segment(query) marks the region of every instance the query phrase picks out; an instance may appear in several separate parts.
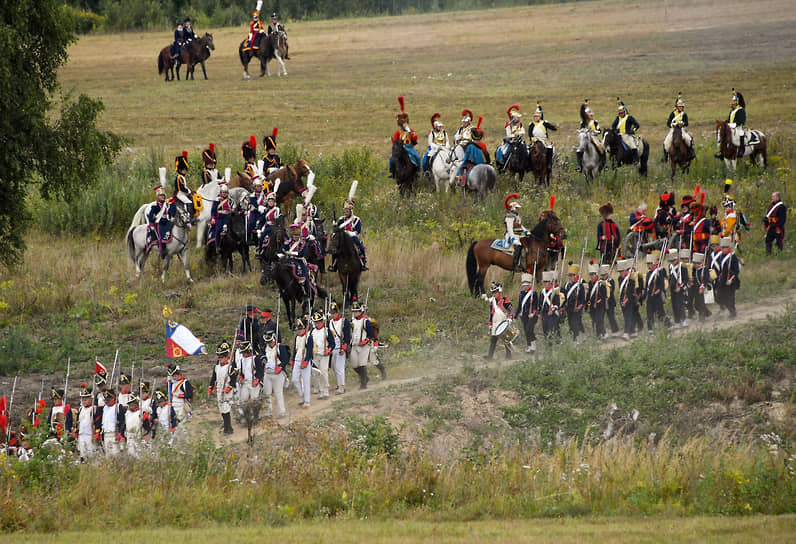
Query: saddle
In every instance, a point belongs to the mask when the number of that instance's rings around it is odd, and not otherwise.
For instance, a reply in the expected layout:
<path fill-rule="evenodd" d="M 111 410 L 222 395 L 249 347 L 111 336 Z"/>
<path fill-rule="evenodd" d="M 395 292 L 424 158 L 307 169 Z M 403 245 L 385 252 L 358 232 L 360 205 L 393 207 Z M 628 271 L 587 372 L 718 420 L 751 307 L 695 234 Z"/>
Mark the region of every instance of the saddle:
<path fill-rule="evenodd" d="M 505 239 L 495 239 L 490 245 L 491 249 L 505 253 L 509 255 L 513 256 L 514 252 L 514 247 L 512 243 L 507 243 Z"/>

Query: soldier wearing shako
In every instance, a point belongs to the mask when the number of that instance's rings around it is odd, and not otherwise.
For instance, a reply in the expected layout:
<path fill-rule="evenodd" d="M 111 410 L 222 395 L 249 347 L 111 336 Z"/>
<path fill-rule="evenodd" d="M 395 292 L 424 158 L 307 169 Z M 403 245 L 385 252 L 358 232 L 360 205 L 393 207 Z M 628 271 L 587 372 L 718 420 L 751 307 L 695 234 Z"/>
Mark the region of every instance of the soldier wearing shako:
<path fill-rule="evenodd" d="M 565 303 L 564 296 L 554 284 L 556 275 L 556 270 L 543 271 L 543 287 L 540 294 L 540 313 L 542 320 L 542 327 L 544 335 L 548 340 L 552 340 L 553 338 L 560 339 L 560 315 L 564 308 Z"/>
<path fill-rule="evenodd" d="M 606 289 L 606 308 L 605 315 L 611 329 L 611 336 L 619 336 L 619 327 L 615 317 L 616 299 L 616 282 L 611 276 L 611 271 L 612 265 L 604 264 L 600 264 L 599 271 L 600 281 L 604 282 Z"/>
<path fill-rule="evenodd" d="M 264 370 L 263 391 L 266 403 L 265 417 L 274 416 L 273 399 L 276 403 L 276 418 L 280 419 L 286 417 L 286 412 L 283 393 L 284 389 L 284 384 L 287 379 L 286 368 L 290 361 L 290 354 L 287 346 L 277 342 L 277 338 L 274 332 L 265 333 L 263 338 L 265 345 L 264 352 L 260 355 Z"/>
<path fill-rule="evenodd" d="M 122 452 L 122 445 L 125 440 L 125 419 L 124 408 L 117 403 L 117 398 L 116 393 L 111 389 L 107 389 L 103 394 L 105 405 L 96 409 L 95 414 L 99 417 L 98 435 L 102 443 L 105 454 L 109 456 L 115 456 Z"/>
<path fill-rule="evenodd" d="M 181 424 L 191 417 L 191 403 L 194 398 L 194 389 L 192 384 L 183 374 L 179 365 L 173 364 L 167 366 L 167 371 L 172 380 L 170 380 L 172 395 L 171 402 L 177 417 L 177 421 Z"/>
<path fill-rule="evenodd" d="M 191 215 L 194 215 L 194 208 L 192 196 L 193 192 L 188 185 L 186 176 L 189 168 L 187 151 L 183 151 L 182 154 L 175 158 L 175 166 L 176 174 L 174 180 L 174 190 L 171 201 L 172 205 L 176 205 L 177 200 L 185 204 Z"/>
<path fill-rule="evenodd" d="M 292 381 L 301 398 L 299 406 L 306 408 L 310 408 L 311 396 L 311 369 L 312 349 L 311 336 L 307 332 L 307 326 L 304 318 L 297 318 L 295 325 L 296 335 L 294 340 L 292 369 Z"/>
<path fill-rule="evenodd" d="M 329 365 L 329 357 L 335 344 L 335 340 L 331 331 L 325 324 L 326 319 L 322 312 L 316 311 L 312 316 L 313 328 L 309 334 L 311 338 L 307 340 L 306 349 L 307 353 L 306 356 L 308 361 L 319 370 L 319 390 L 320 388 L 319 400 L 326 400 L 329 396 L 329 379 L 328 375 Z M 354 355 L 352 350 L 352 364 Z"/>
<path fill-rule="evenodd" d="M 720 235 L 710 235 L 709 243 L 710 245 L 706 253 L 706 265 L 714 272 L 710 275 L 713 277 L 713 290 L 715 301 L 719 307 L 719 313 L 726 308 L 721 297 L 723 293 L 717 289 L 718 285 L 718 277 L 721 271 L 721 261 L 723 253 L 720 247 Z"/>
<path fill-rule="evenodd" d="M 117 402 L 126 409 L 131 395 L 131 384 L 129 376 L 122 372 L 119 376 L 119 392 L 117 396 Z"/>
<path fill-rule="evenodd" d="M 712 285 L 718 276 L 716 271 L 705 265 L 705 254 L 701 253 L 692 253 L 693 263 L 695 267 L 693 275 L 693 285 L 689 287 L 693 297 L 694 303 L 694 307 L 701 321 L 712 315 L 705 302 L 704 295 L 706 290 L 712 289 Z"/>
<path fill-rule="evenodd" d="M 580 129 L 588 129 L 591 139 L 601 156 L 604 165 L 605 160 L 605 149 L 600 139 L 601 131 L 598 121 L 594 117 L 593 109 L 589 105 L 589 100 L 585 99 L 580 109 L 580 116 L 581 118 Z M 582 172 L 583 165 L 582 165 L 584 150 L 580 148 L 576 148 L 576 156 L 578 165 L 576 169 L 577 172 Z"/>
<path fill-rule="evenodd" d="M 730 238 L 721 238 L 719 246 L 721 248 L 720 265 L 720 270 L 716 281 L 717 291 L 723 304 L 729 310 L 729 318 L 733 320 L 736 316 L 735 299 L 735 292 L 740 285 L 740 266 L 737 256 L 732 251 L 732 242 Z"/>
<path fill-rule="evenodd" d="M 631 151 L 633 155 L 633 162 L 639 162 L 639 145 L 637 133 L 641 126 L 634 117 L 630 115 L 627 108 L 624 103 L 617 96 L 618 108 L 618 114 L 611 126 L 612 130 L 617 131 L 627 149 Z"/>
<path fill-rule="evenodd" d="M 352 305 L 351 334 L 351 351 L 350 356 L 351 366 L 359 376 L 360 382 L 360 389 L 365 389 L 369 380 L 367 369 L 367 364 L 376 339 L 373 325 L 370 319 L 365 313 L 366 308 L 355 300 Z"/>
<path fill-rule="evenodd" d="M 481 128 L 483 117 L 479 116 L 477 126 L 470 129 L 470 142 L 465 142 L 464 138 L 459 142 L 464 148 L 464 156 L 456 175 L 457 181 L 461 186 L 465 186 L 467 182 L 467 176 L 470 170 L 476 165 L 490 162 L 488 150 L 483 142 L 484 132 Z"/>
<path fill-rule="evenodd" d="M 522 271 L 520 264 L 520 260 L 523 248 L 521 238 L 527 234 L 527 231 L 523 225 L 517 209 L 521 207 L 518 201 L 519 197 L 519 193 L 510 193 L 504 200 L 504 206 L 507 211 L 504 217 L 505 230 L 504 247 L 508 248 L 513 246 L 513 267 L 514 271 Z"/>
<path fill-rule="evenodd" d="M 222 417 L 223 425 L 223 433 L 227 435 L 234 433 L 231 423 L 231 412 L 234 394 L 235 386 L 237 382 L 237 369 L 231 358 L 231 348 L 228 342 L 222 341 L 217 347 L 216 354 L 217 360 L 212 373 L 208 388 L 208 399 L 215 390 L 216 394 L 218 408 Z"/>
<path fill-rule="evenodd" d="M 368 271 L 367 262 L 366 249 L 360 238 L 362 230 L 362 222 L 360 218 L 353 214 L 353 210 L 355 202 L 354 197 L 358 184 L 358 180 L 353 180 L 348 197 L 344 202 L 343 215 L 336 220 L 336 226 L 344 230 L 348 236 L 350 236 L 359 254 L 360 262 L 362 271 Z M 328 271 L 333 272 L 337 270 L 336 258 L 333 255 L 331 264 L 328 268 Z"/>
<path fill-rule="evenodd" d="M 605 316 L 607 297 L 607 284 L 599 279 L 599 271 L 600 265 L 592 258 L 587 266 L 589 276 L 589 280 L 587 288 L 587 303 L 588 311 L 592 321 L 596 338 L 602 339 L 606 336 L 605 321 Z"/>
<path fill-rule="evenodd" d="M 256 162 L 256 137 L 252 134 L 248 140 L 241 145 L 241 155 L 244 161 L 244 166 L 243 173 L 245 174 L 254 182 L 256 178 L 261 178 L 261 173 Z"/>
<path fill-rule="evenodd" d="M 399 95 L 398 101 L 402 111 L 396 117 L 398 128 L 394 133 L 392 137 L 392 142 L 401 141 L 405 150 L 408 154 L 411 161 L 417 167 L 421 167 L 421 159 L 414 147 L 417 144 L 418 138 L 417 134 L 408 126 L 409 117 L 404 108 L 404 97 Z M 390 176 L 394 178 L 394 169 L 391 155 L 389 159 L 389 166 Z"/>
<path fill-rule="evenodd" d="M 309 295 L 311 288 L 307 262 L 306 261 L 306 254 L 307 246 L 306 242 L 301 236 L 301 224 L 297 223 L 289 225 L 290 239 L 284 243 L 282 253 L 288 257 L 288 262 L 295 266 L 296 275 L 306 294 Z"/>
<path fill-rule="evenodd" d="M 58 438 L 67 434 L 71 434 L 73 427 L 73 415 L 72 410 L 69 404 L 65 404 L 64 393 L 64 389 L 52 389 L 51 394 L 52 405 L 48 413 L 47 422 L 50 433 Z M 59 414 L 63 414 L 63 420 L 60 424 L 57 421 Z"/>
<path fill-rule="evenodd" d="M 705 194 L 703 191 L 700 196 L 700 201 L 691 203 L 689 207 L 693 224 L 692 232 L 693 242 L 692 250 L 698 252 L 705 252 L 710 236 L 710 221 L 705 217 L 706 213 L 704 202 Z"/>
<path fill-rule="evenodd" d="M 335 374 L 336 380 L 336 394 L 341 394 L 345 393 L 345 380 L 346 356 L 351 347 L 351 322 L 341 314 L 338 304 L 332 300 L 329 307 L 329 314 L 328 326 L 334 337 L 334 347 L 330 356 L 331 363 L 331 367 Z"/>
<path fill-rule="evenodd" d="M 151 417 L 153 414 L 153 399 L 151 395 L 151 383 L 147 381 L 140 381 L 139 384 L 140 397 L 140 401 L 141 411 L 149 413 Z"/>
<path fill-rule="evenodd" d="M 133 457 L 139 457 L 144 451 L 145 443 L 148 442 L 152 427 L 152 419 L 149 413 L 142 410 L 139 396 L 135 393 L 131 393 L 128 399 L 128 405 L 125 411 L 125 424 L 126 452 Z"/>
<path fill-rule="evenodd" d="M 735 209 L 735 200 L 726 194 L 723 202 L 724 214 L 724 219 L 720 222 L 721 230 L 721 236 L 730 238 L 734 247 L 737 247 L 739 241 L 738 238 L 738 215 Z"/>
<path fill-rule="evenodd" d="M 233 204 L 229 197 L 229 189 L 227 183 L 222 183 L 221 186 L 218 199 L 213 202 L 211 209 L 211 217 L 207 239 L 207 244 L 215 243 L 217 250 L 220 250 L 222 238 L 226 236 L 228 227 L 227 223 L 230 215 L 233 211 Z"/>
<path fill-rule="evenodd" d="M 578 343 L 578 337 L 581 333 L 585 333 L 585 329 L 582 322 L 582 316 L 587 300 L 587 293 L 580 275 L 580 266 L 569 261 L 567 273 L 568 280 L 564 287 L 564 293 L 565 297 L 567 318 L 571 332 L 576 343 Z"/>
<path fill-rule="evenodd" d="M 498 147 L 495 155 L 496 161 L 499 171 L 502 171 L 505 166 L 509 145 L 513 141 L 521 142 L 526 133 L 521 119 L 522 115 L 519 110 L 519 106 L 515 104 L 508 108 L 507 113 L 509 120 L 505 125 L 505 133 L 502 144 Z"/>
<path fill-rule="evenodd" d="M 686 270 L 687 276 L 685 296 L 685 307 L 687 319 L 693 319 L 695 315 L 694 302 L 694 294 L 695 283 L 694 266 L 691 261 L 692 251 L 686 248 L 681 247 L 679 250 L 679 257 L 681 266 Z"/>
<path fill-rule="evenodd" d="M 687 310 L 687 303 L 689 276 L 689 271 L 687 267 L 684 267 L 680 260 L 680 252 L 689 250 L 680 250 L 673 248 L 667 251 L 669 285 L 674 322 L 674 329 L 688 326 L 686 310 Z"/>
<path fill-rule="evenodd" d="M 648 332 L 652 334 L 656 319 L 664 322 L 667 327 L 671 326 L 670 318 L 665 314 L 664 303 L 666 290 L 667 276 L 666 269 L 660 266 L 660 252 L 656 250 L 646 255 L 646 262 L 648 271 L 645 277 L 644 286 L 644 292 L 643 296 L 646 300 L 647 318 L 647 324 Z"/>
<path fill-rule="evenodd" d="M 502 285 L 496 282 L 492 282 L 490 290 L 492 296 L 488 299 L 489 307 L 489 315 L 490 343 L 489 350 L 486 359 L 492 359 L 496 348 L 497 342 L 501 339 L 502 329 L 506 325 L 502 325 L 506 320 L 511 321 L 514 316 L 513 306 L 511 302 L 508 298 L 503 296 Z M 505 343 L 505 359 L 511 359 L 511 351 L 509 345 Z"/>
<path fill-rule="evenodd" d="M 688 160 L 696 158 L 693 139 L 686 129 L 688 126 L 688 114 L 684 111 L 685 107 L 685 103 L 681 93 L 678 93 L 674 110 L 670 113 L 667 121 L 667 125 L 670 129 L 663 143 L 663 162 L 668 162 L 668 151 L 673 139 L 674 128 L 680 126 L 682 137 L 689 150 Z"/>
<path fill-rule="evenodd" d="M 785 229 L 785 224 L 787 216 L 787 208 L 781 200 L 781 196 L 779 192 L 774 192 L 771 196 L 771 201 L 768 207 L 767 212 L 763 220 L 763 226 L 766 231 L 765 243 L 767 256 L 772 255 L 772 247 L 775 241 L 780 253 L 783 249 Z"/>
<path fill-rule="evenodd" d="M 247 51 L 258 50 L 260 47 L 260 43 L 262 38 L 265 34 L 264 26 L 260 20 L 260 12 L 262 5 L 262 0 L 258 0 L 256 7 L 252 14 L 252 20 L 250 24 L 250 27 L 246 45 L 242 51 Z"/>
<path fill-rule="evenodd" d="M 158 388 L 155 393 L 155 401 L 156 405 L 153 410 L 154 421 L 153 422 L 152 434 L 153 438 L 158 437 L 158 430 L 163 438 L 169 437 L 177 430 L 178 420 L 174 408 L 169 402 L 168 394 Z"/>
<path fill-rule="evenodd" d="M 533 122 L 529 125 L 531 147 L 539 140 L 544 144 L 546 150 L 547 164 L 547 169 L 548 173 L 552 173 L 554 146 L 548 140 L 548 130 L 557 131 L 558 126 L 549 122 L 544 119 L 544 114 L 541 105 L 537 101 L 537 107 L 533 115 Z"/>
<path fill-rule="evenodd" d="M 166 200 L 166 194 L 164 188 L 166 181 L 166 167 L 159 168 L 160 184 L 155 188 L 156 200 L 149 208 L 147 215 L 148 223 L 148 242 L 147 247 L 149 251 L 156 244 L 160 247 L 161 257 L 165 256 L 166 250 L 165 246 L 171 239 L 171 231 L 174 218 L 176 214 L 176 208 L 168 204 Z"/>
<path fill-rule="evenodd" d="M 633 270 L 633 259 L 622 259 L 617 261 L 616 266 L 619 273 L 619 279 L 618 298 L 624 320 L 624 331 L 622 335 L 622 339 L 629 340 L 631 335 L 635 335 L 637 327 L 641 325 L 634 323 L 639 303 L 639 294 L 641 290 L 638 279 L 638 273 Z"/>
<path fill-rule="evenodd" d="M 271 234 L 273 227 L 281 216 L 281 210 L 277 204 L 277 196 L 275 191 L 267 193 L 265 206 L 262 211 L 262 221 L 263 225 L 258 234 L 258 253 L 262 253 L 263 249 L 270 243 L 272 243 Z M 272 242 L 280 245 L 284 243 L 284 240 L 275 240 Z M 279 179 L 275 185 L 275 189 L 279 187 Z"/>
<path fill-rule="evenodd" d="M 206 184 L 214 182 L 217 180 L 218 174 L 216 167 L 217 159 L 216 161 L 215 143 L 209 143 L 208 147 L 202 153 L 203 171 L 202 169 L 201 183 L 202 187 Z"/>
<path fill-rule="evenodd" d="M 732 132 L 732 143 L 737 145 L 737 158 L 743 157 L 744 153 L 747 130 L 745 124 L 746 120 L 745 103 L 744 96 L 733 88 L 732 93 L 730 107 L 730 111 L 727 122 Z M 724 158 L 720 151 L 714 155 L 717 158 Z"/>
<path fill-rule="evenodd" d="M 450 144 L 448 135 L 443 124 L 440 120 L 441 115 L 438 113 L 434 113 L 431 118 L 431 125 L 432 129 L 428 134 L 428 147 L 422 159 L 422 168 L 424 172 L 429 171 L 437 155 L 441 151 L 450 151 Z"/>
<path fill-rule="evenodd" d="M 599 207 L 599 212 L 602 220 L 597 227 L 597 247 L 601 256 L 600 262 L 604 264 L 612 262 L 617 250 L 621 245 L 621 236 L 617 224 L 613 221 L 614 209 L 613 204 L 609 202 Z"/>
<path fill-rule="evenodd" d="M 262 227 L 264 214 L 266 210 L 267 202 L 267 195 L 263 190 L 263 179 L 258 179 L 254 181 L 252 194 L 248 196 L 249 204 L 249 208 L 247 222 L 247 228 L 249 245 L 258 245 L 258 233 Z"/>
<path fill-rule="evenodd" d="M 283 165 L 280 157 L 276 152 L 276 138 L 278 131 L 278 127 L 273 127 L 272 134 L 263 138 L 263 143 L 266 152 L 263 158 L 263 175 L 265 176 L 280 169 Z"/>
<path fill-rule="evenodd" d="M 521 289 L 518 298 L 518 306 L 517 315 L 521 320 L 526 340 L 526 353 L 534 353 L 536 350 L 536 336 L 534 330 L 537 322 L 540 309 L 540 300 L 539 293 L 532 288 L 533 276 L 529 273 L 523 273 L 521 277 Z"/>
<path fill-rule="evenodd" d="M 465 146 L 472 141 L 472 137 L 471 133 L 472 129 L 472 121 L 474 118 L 472 111 L 468 109 L 463 109 L 461 113 L 462 117 L 461 123 L 454 136 L 454 147 L 458 145 Z"/>
<path fill-rule="evenodd" d="M 91 389 L 90 390 L 84 381 L 80 387 L 80 393 L 81 405 L 78 411 L 77 418 L 77 425 L 75 433 L 80 460 L 84 462 L 94 456 L 96 452 L 96 448 L 94 442 L 95 427 L 94 418 L 94 410 Z"/>

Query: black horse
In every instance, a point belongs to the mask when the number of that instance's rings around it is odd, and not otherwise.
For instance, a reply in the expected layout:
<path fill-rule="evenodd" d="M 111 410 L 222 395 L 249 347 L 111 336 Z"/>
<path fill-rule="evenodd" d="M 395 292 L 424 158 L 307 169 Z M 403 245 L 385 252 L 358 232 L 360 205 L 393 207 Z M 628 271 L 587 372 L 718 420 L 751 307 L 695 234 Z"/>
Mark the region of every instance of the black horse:
<path fill-rule="evenodd" d="M 281 252 L 285 238 L 286 231 L 285 224 L 285 216 L 279 216 L 273 226 L 271 231 L 262 242 L 260 253 L 257 255 L 261 262 L 261 273 L 260 284 L 264 286 L 273 280 L 273 270 L 278 261 L 278 254 Z"/>
<path fill-rule="evenodd" d="M 295 274 L 294 267 L 290 263 L 288 257 L 281 257 L 273 267 L 273 278 L 277 285 L 282 300 L 286 309 L 288 321 L 291 329 L 294 327 L 296 316 L 296 303 L 302 306 L 302 315 L 310 315 L 316 299 L 324 300 L 327 296 L 326 291 L 316 285 L 314 289 L 310 287 L 308 297 L 305 291 L 304 287 L 299 281 Z"/>
<path fill-rule="evenodd" d="M 336 225 L 329 237 L 327 248 L 327 253 L 333 256 L 337 265 L 337 270 L 343 292 L 345 296 L 346 305 L 350 305 L 354 298 L 358 297 L 358 285 L 362 271 L 359 257 L 353 241 L 347 234 L 345 230 Z"/>
<path fill-rule="evenodd" d="M 399 192 L 403 197 L 412 193 L 417 179 L 419 168 L 411 160 L 409 154 L 404 147 L 403 143 L 399 138 L 392 142 L 392 167 L 395 179 L 398 186 Z"/>
<path fill-rule="evenodd" d="M 615 129 L 606 130 L 603 143 L 605 148 L 609 151 L 611 158 L 611 164 L 613 169 L 623 165 L 629 165 L 638 163 L 638 171 L 641 176 L 646 176 L 648 171 L 648 163 L 650 147 L 647 141 L 642 138 L 642 148 L 635 153 L 631 150 L 626 148 L 622 141 L 621 134 Z"/>
<path fill-rule="evenodd" d="M 217 252 L 215 243 L 206 244 L 205 254 L 206 262 L 210 265 L 214 265 L 217 255 L 220 254 L 223 270 L 233 273 L 233 253 L 237 252 L 240 253 L 242 262 L 242 272 L 246 273 L 246 268 L 252 270 L 249 255 L 249 249 L 246 237 L 246 221 L 245 214 L 240 211 L 235 211 L 229 215 L 227 223 L 227 231 L 226 235 L 222 237 Z"/>
<path fill-rule="evenodd" d="M 519 182 L 523 181 L 525 172 L 529 170 L 528 159 L 528 149 L 525 143 L 519 138 L 514 138 L 509 143 L 507 159 L 503 167 L 502 172 L 508 171 L 512 178 L 519 175 Z"/>

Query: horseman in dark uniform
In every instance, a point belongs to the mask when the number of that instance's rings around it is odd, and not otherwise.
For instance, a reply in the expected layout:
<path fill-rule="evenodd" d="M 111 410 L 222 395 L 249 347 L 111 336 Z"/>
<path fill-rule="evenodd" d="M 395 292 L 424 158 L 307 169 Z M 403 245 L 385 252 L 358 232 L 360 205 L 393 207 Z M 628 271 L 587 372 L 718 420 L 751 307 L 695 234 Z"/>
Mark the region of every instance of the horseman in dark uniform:
<path fill-rule="evenodd" d="M 210 228 L 213 234 L 212 238 L 208 236 L 208 244 L 214 241 L 216 245 L 217 250 L 220 249 L 221 240 L 222 236 L 226 236 L 227 232 L 227 225 L 229 216 L 232 212 L 232 202 L 229 196 L 229 188 L 225 182 L 221 187 L 218 199 L 214 201 L 211 210 L 211 215 Z"/>
<path fill-rule="evenodd" d="M 537 141 L 541 141 L 545 146 L 547 162 L 547 170 L 548 174 L 552 172 L 554 148 L 552 144 L 548 142 L 548 130 L 557 131 L 559 127 L 545 120 L 542 106 L 537 102 L 537 108 L 534 112 L 533 116 L 533 120 L 529 127 L 530 133 L 530 137 L 531 147 Z"/>
<path fill-rule="evenodd" d="M 519 110 L 519 106 L 515 104 L 508 108 L 507 113 L 509 120 L 504 126 L 505 132 L 503 142 L 497 149 L 495 159 L 500 172 L 505 168 L 505 163 L 508 157 L 509 145 L 512 141 L 521 141 L 525 134 L 525 129 L 521 120 L 522 116 Z"/>
<path fill-rule="evenodd" d="M 170 55 L 173 60 L 179 57 L 182 49 L 183 44 L 185 40 L 184 35 L 184 29 L 183 24 L 178 24 L 174 32 L 174 40 L 172 45 L 170 49 Z"/>
<path fill-rule="evenodd" d="M 172 223 L 176 210 L 166 202 L 166 194 L 161 184 L 155 188 L 157 200 L 151 206 L 147 215 L 148 221 L 148 241 L 147 248 L 149 249 L 156 244 L 160 247 L 161 257 L 165 257 L 166 250 L 165 245 L 171 240 L 171 233 Z M 163 168 L 162 177 L 165 178 L 165 168 Z"/>
<path fill-rule="evenodd" d="M 295 223 L 290 225 L 289 229 L 291 238 L 283 244 L 283 254 L 287 256 L 289 263 L 295 265 L 296 275 L 306 294 L 309 295 L 310 289 L 306 259 L 306 242 L 301 237 L 301 224 Z"/>
<path fill-rule="evenodd" d="M 421 159 L 418 152 L 414 148 L 418 140 L 418 135 L 408 126 L 409 117 L 404 108 L 404 97 L 399 95 L 398 100 L 402 112 L 396 115 L 397 123 L 399 128 L 394 133 L 392 139 L 393 142 L 400 140 L 403 144 L 404 149 L 406 150 L 412 163 L 417 167 L 421 167 Z M 390 176 L 394 177 L 394 171 L 391 154 L 389 161 L 389 166 Z"/>
<path fill-rule="evenodd" d="M 737 152 L 737 157 L 743 157 L 745 141 L 747 135 L 745 105 L 745 100 L 742 94 L 733 88 L 730 109 L 727 122 L 732 132 L 732 143 L 738 145 Z M 717 158 L 723 158 L 720 151 L 714 155 Z"/>
<path fill-rule="evenodd" d="M 623 102 L 618 100 L 618 114 L 611 126 L 612 130 L 617 131 L 621 137 L 622 143 L 628 150 L 632 152 L 633 158 L 633 162 L 639 162 L 639 145 L 637 133 L 641 126 L 634 117 L 630 115 L 627 108 Z"/>
<path fill-rule="evenodd" d="M 278 127 L 273 127 L 271 135 L 264 137 L 263 141 L 266 153 L 263 157 L 263 175 L 266 176 L 271 173 L 282 168 L 283 165 L 281 159 L 277 153 L 276 155 L 276 138 L 278 131 Z"/>
<path fill-rule="evenodd" d="M 362 223 L 360 218 L 353 213 L 354 200 L 350 191 L 349 196 L 344 203 L 344 215 L 339 218 L 336 222 L 336 226 L 344 230 L 348 236 L 350 236 L 359 254 L 362 271 L 367 271 L 367 260 L 365 252 L 365 247 L 359 238 L 362 230 Z M 333 272 L 337 270 L 337 264 L 333 255 L 332 264 L 328 267 L 328 271 Z"/>
<path fill-rule="evenodd" d="M 686 129 L 688 126 L 688 114 L 684 111 L 685 102 L 679 92 L 675 104 L 675 109 L 669 115 L 666 126 L 670 129 L 663 143 L 663 162 L 668 162 L 668 151 L 673 139 L 674 128 L 678 126 L 681 127 L 682 138 L 688 147 L 689 151 L 689 160 L 693 160 L 696 157 L 694 149 L 694 144 L 693 139 Z"/>
<path fill-rule="evenodd" d="M 210 143 L 207 149 L 202 152 L 203 169 L 202 172 L 202 186 L 208 183 L 214 182 L 217 178 L 215 143 Z"/>
<path fill-rule="evenodd" d="M 192 198 L 193 192 L 188 185 L 187 178 L 188 164 L 187 151 L 183 151 L 182 154 L 175 158 L 175 164 L 176 174 L 174 180 L 174 188 L 172 197 L 169 202 L 175 207 L 178 200 L 183 203 L 188 211 L 193 216 L 195 211 Z"/>
<path fill-rule="evenodd" d="M 278 22 L 278 16 L 276 12 L 272 12 L 271 21 L 267 27 L 266 31 L 269 36 L 273 33 L 284 32 L 286 41 L 286 32 L 283 25 Z M 284 58 L 288 61 L 290 57 L 287 53 Z"/>
<path fill-rule="evenodd" d="M 264 225 L 258 235 L 258 254 L 262 252 L 264 243 L 268 240 L 270 244 L 270 235 L 277 220 L 281 215 L 281 209 L 276 205 L 277 198 L 275 192 L 270 192 L 266 197 L 266 202 L 265 207 L 262 212 L 262 218 Z M 278 240 L 274 242 L 278 244 L 283 244 L 284 240 Z"/>
<path fill-rule="evenodd" d="M 249 208 L 247 226 L 249 245 L 257 245 L 257 234 L 262 226 L 264 214 L 266 210 L 267 200 L 267 196 L 263 189 L 263 182 L 260 178 L 254 182 L 253 193 L 248 197 L 249 203 Z"/>
<path fill-rule="evenodd" d="M 262 0 L 258 0 L 256 8 L 252 14 L 252 20 L 250 24 L 250 28 L 246 44 L 243 51 L 247 51 L 258 50 L 260 47 L 260 42 L 265 33 L 263 25 L 259 18 L 260 12 L 262 5 Z"/>
<path fill-rule="evenodd" d="M 251 134 L 249 141 L 243 143 L 241 147 L 241 155 L 245 163 L 244 166 L 243 172 L 251 178 L 252 182 L 260 175 L 258 167 L 256 163 L 256 137 Z"/>

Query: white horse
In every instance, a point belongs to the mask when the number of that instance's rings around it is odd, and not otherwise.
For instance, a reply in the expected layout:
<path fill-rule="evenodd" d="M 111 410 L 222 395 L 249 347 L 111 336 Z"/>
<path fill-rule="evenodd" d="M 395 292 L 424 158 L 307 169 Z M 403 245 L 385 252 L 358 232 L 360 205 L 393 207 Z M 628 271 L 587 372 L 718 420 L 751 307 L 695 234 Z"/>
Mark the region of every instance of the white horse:
<path fill-rule="evenodd" d="M 189 211 L 182 204 L 178 204 L 170 241 L 165 245 L 166 251 L 161 279 L 164 284 L 171 257 L 175 254 L 179 256 L 182 262 L 187 279 L 192 282 L 188 261 L 188 236 L 192 225 Z M 136 279 L 140 278 L 141 273 L 144 268 L 149 253 L 146 248 L 148 224 L 131 226 L 128 230 L 126 238 L 129 258 L 134 262 L 136 270 Z"/>
<path fill-rule="evenodd" d="M 445 189 L 447 193 L 451 188 L 456 189 L 456 175 L 464 159 L 464 148 L 461 144 L 457 144 L 449 153 L 447 159 L 449 166 L 448 183 Z"/>
<path fill-rule="evenodd" d="M 582 152 L 582 171 L 587 181 L 592 181 L 604 169 L 606 160 L 605 154 L 600 152 L 593 140 L 591 130 L 584 128 L 577 131 L 578 145 L 576 151 Z"/>
<path fill-rule="evenodd" d="M 450 177 L 450 170 L 453 164 L 450 160 L 451 151 L 449 149 L 443 148 L 436 154 L 431 164 L 431 172 L 434 179 L 436 191 L 439 192 L 441 189 L 441 185 L 444 181 L 447 183 Z"/>
<path fill-rule="evenodd" d="M 201 249 L 205 241 L 207 226 L 211 219 L 211 211 L 213 202 L 217 200 L 220 193 L 220 185 L 214 182 L 206 183 L 206 184 L 196 191 L 202 197 L 203 205 L 197 220 L 197 239 L 196 248 Z M 229 190 L 229 196 L 237 208 L 244 211 L 248 209 L 248 197 L 251 193 L 247 189 L 240 187 L 234 187 Z"/>

